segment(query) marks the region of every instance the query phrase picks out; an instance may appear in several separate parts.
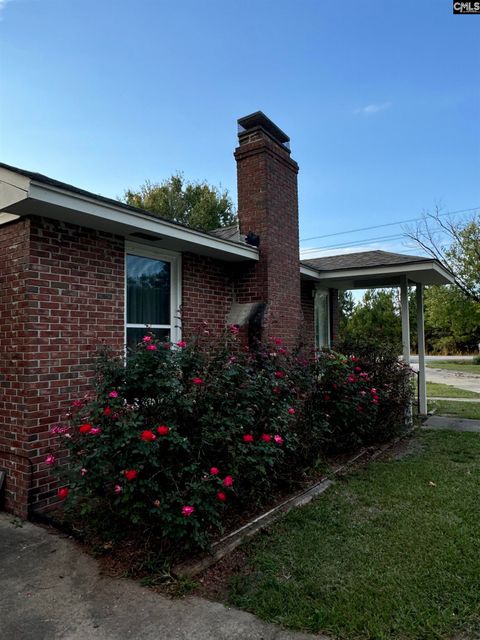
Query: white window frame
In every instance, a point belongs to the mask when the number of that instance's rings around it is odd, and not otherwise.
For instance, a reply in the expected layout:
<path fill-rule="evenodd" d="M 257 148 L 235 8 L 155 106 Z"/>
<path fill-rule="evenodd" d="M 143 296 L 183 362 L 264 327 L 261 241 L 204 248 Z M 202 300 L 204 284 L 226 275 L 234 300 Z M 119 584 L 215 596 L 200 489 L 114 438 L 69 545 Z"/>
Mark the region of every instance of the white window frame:
<path fill-rule="evenodd" d="M 318 286 L 315 286 L 314 295 L 314 317 L 315 339 L 315 347 L 319 349 L 331 346 L 331 324 L 330 301 L 330 289 Z M 320 296 L 326 296 L 327 300 L 326 308 L 327 314 L 327 345 L 320 345 L 318 342 L 318 301 Z"/>
<path fill-rule="evenodd" d="M 124 283 L 124 343 L 127 344 L 127 328 L 146 328 L 146 324 L 127 323 L 127 256 L 130 255 L 160 260 L 170 263 L 170 275 L 171 279 L 170 294 L 170 324 L 152 324 L 148 326 L 154 329 L 168 329 L 170 332 L 170 343 L 178 342 L 181 338 L 181 330 L 179 314 L 182 301 L 182 272 L 181 253 L 171 251 L 154 247 L 149 245 L 127 241 L 125 244 L 124 267 L 125 274 Z"/>

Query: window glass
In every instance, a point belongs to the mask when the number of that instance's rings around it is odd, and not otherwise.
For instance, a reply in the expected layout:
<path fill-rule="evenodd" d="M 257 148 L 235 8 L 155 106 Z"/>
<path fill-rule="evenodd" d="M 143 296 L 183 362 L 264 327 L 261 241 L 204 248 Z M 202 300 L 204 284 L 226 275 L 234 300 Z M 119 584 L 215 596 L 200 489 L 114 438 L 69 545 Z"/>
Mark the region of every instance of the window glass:
<path fill-rule="evenodd" d="M 127 255 L 127 324 L 170 325 L 171 319 L 170 303 L 171 281 L 171 263 L 166 261 L 133 255 Z"/>

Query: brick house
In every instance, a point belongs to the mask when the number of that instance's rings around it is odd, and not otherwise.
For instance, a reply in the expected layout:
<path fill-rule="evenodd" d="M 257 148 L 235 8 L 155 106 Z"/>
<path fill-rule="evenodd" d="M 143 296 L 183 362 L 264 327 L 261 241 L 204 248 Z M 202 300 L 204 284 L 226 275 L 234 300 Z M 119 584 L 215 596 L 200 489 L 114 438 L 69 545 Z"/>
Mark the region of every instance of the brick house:
<path fill-rule="evenodd" d="M 92 370 L 92 356 L 97 345 L 104 342 L 121 352 L 126 344 L 137 340 L 148 323 L 159 335 L 174 341 L 190 336 L 204 320 L 212 336 L 221 333 L 227 323 L 240 324 L 246 340 L 276 335 L 289 344 L 328 345 L 337 332 L 336 293 L 338 287 L 353 288 L 361 282 L 362 286 L 385 286 L 385 282 L 425 283 L 449 281 L 440 265 L 421 257 L 400 256 L 392 266 L 392 254 L 375 256 L 347 265 L 323 264 L 319 261 L 299 262 L 297 179 L 298 166 L 290 155 L 289 138 L 261 112 L 239 119 L 239 144 L 235 151 L 238 183 L 238 226 L 210 233 L 200 232 L 156 217 L 147 212 L 31 172 L 0 164 L 0 470 L 4 471 L 3 508 L 26 518 L 30 512 L 48 508 L 56 499 L 56 482 L 43 463 L 52 443 L 51 426 L 60 420 L 70 402 L 87 391 Z"/>

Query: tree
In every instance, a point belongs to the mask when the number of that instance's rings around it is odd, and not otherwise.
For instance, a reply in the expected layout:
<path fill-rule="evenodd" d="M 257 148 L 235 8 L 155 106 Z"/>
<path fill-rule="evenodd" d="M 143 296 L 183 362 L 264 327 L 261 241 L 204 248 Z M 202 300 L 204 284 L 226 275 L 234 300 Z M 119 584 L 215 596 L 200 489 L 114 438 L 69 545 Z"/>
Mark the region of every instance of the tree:
<path fill-rule="evenodd" d="M 461 351 L 474 351 L 480 341 L 480 305 L 471 298 L 467 297 L 459 288 L 451 286 L 432 286 L 425 289 L 425 329 L 427 345 L 436 353 L 457 353 Z"/>
<path fill-rule="evenodd" d="M 366 291 L 361 301 L 356 304 L 350 316 L 343 326 L 341 333 L 341 339 L 353 340 L 362 339 L 367 336 L 392 345 L 401 349 L 401 324 L 398 291 L 394 289 L 373 289 Z"/>
<path fill-rule="evenodd" d="M 123 197 L 123 201 L 130 205 L 144 209 L 164 219 L 180 223 L 190 227 L 206 231 L 233 224 L 236 218 L 231 200 L 228 191 L 212 186 L 205 182 L 190 182 L 185 180 L 182 174 L 178 173 L 160 183 L 153 183 L 147 180 L 136 190 L 130 189 L 126 190 Z"/>
<path fill-rule="evenodd" d="M 340 290 L 338 294 L 339 324 L 340 332 L 344 332 L 353 313 L 355 308 L 355 304 L 352 292 L 348 290 Z"/>
<path fill-rule="evenodd" d="M 480 304 L 480 215 L 476 212 L 469 218 L 458 221 L 445 217 L 437 206 L 434 213 L 425 213 L 423 219 L 415 229 L 406 229 L 406 235 L 413 240 L 430 255 L 444 264 L 454 277 L 455 283 L 465 297 Z"/>

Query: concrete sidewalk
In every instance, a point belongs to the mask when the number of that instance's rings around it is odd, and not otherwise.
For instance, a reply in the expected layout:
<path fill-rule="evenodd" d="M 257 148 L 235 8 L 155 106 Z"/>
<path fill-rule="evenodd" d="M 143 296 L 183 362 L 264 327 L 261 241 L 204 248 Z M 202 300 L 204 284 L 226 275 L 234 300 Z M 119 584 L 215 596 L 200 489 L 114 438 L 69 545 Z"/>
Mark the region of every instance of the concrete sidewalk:
<path fill-rule="evenodd" d="M 26 522 L 19 527 L 14 525 L 12 516 L 0 512 L 0 640 L 120 640 L 132 638 L 136 640 L 298 640 L 327 639 L 323 636 L 284 631 L 276 625 L 264 623 L 250 614 L 199 598 L 190 597 L 177 600 L 171 600 L 141 586 L 132 580 L 101 577 L 96 561 L 85 554 L 67 537 Z"/>
<path fill-rule="evenodd" d="M 468 419 L 463 419 L 455 417 L 439 416 L 429 416 L 422 426 L 422 428 L 440 430 L 447 430 L 469 432 L 480 433 L 480 420 Z"/>

